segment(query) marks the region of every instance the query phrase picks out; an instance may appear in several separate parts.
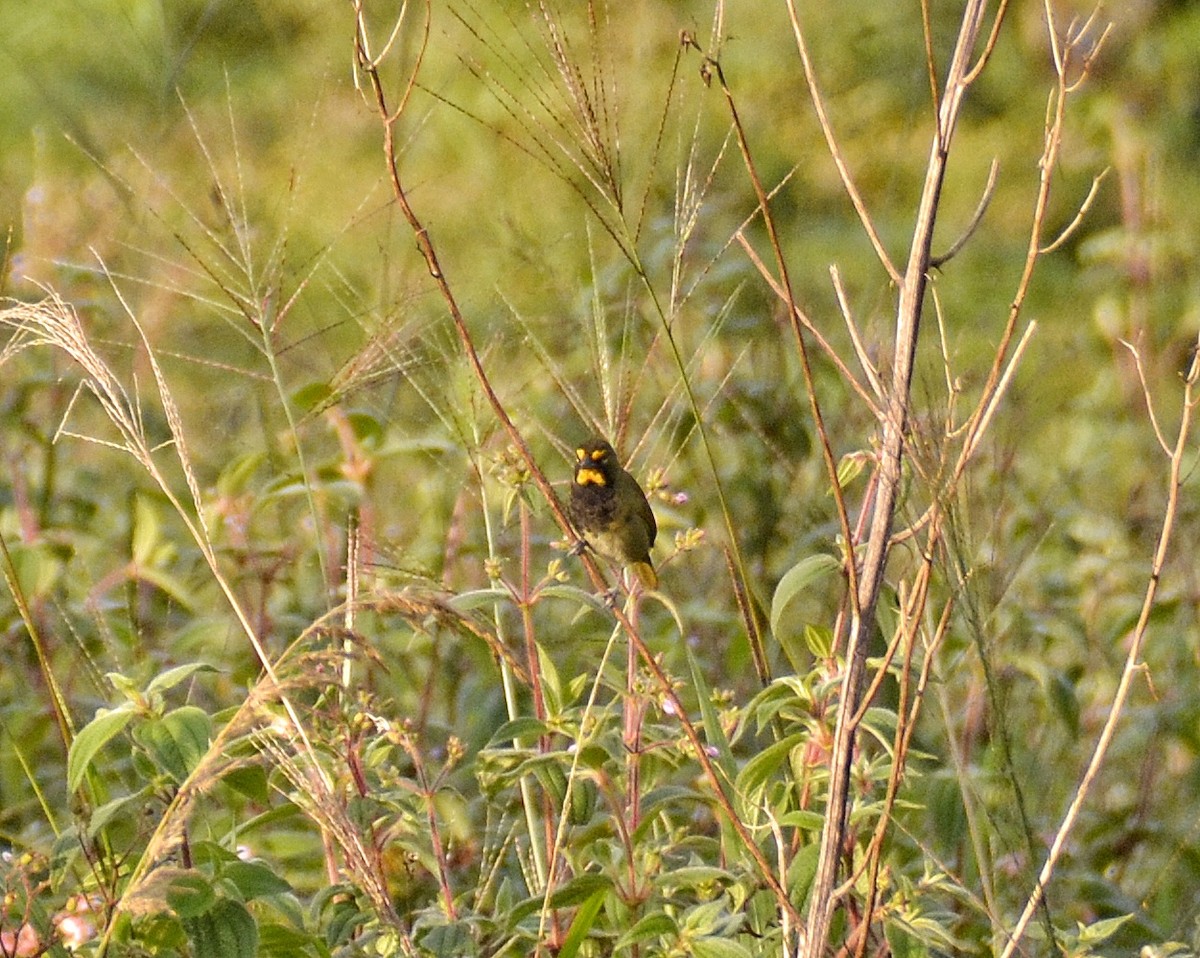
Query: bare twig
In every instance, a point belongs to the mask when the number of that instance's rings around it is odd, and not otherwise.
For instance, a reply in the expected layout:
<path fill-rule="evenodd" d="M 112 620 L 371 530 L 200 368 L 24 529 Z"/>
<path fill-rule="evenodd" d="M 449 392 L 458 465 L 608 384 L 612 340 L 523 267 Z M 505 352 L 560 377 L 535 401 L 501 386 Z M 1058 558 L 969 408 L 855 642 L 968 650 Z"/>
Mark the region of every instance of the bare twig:
<path fill-rule="evenodd" d="M 1046 254 L 1053 252 L 1063 245 L 1078 228 L 1089 210 L 1098 192 L 1101 183 L 1108 172 L 1107 168 L 1093 178 L 1088 194 L 1079 207 L 1073 220 L 1060 232 L 1059 236 L 1048 244 L 1041 247 L 1040 252 Z"/>
<path fill-rule="evenodd" d="M 1140 351 L 1134 344 L 1122 339 L 1118 341 L 1130 352 L 1133 358 L 1136 370 L 1146 403 L 1147 411 L 1151 424 L 1158 442 L 1163 451 L 1170 455 L 1172 450 L 1165 437 L 1158 422 L 1150 392 Z"/>
<path fill-rule="evenodd" d="M 1036 324 L 1030 323 L 1020 337 L 1017 353 L 1010 355 L 1012 343 L 1037 264 L 1044 252 L 1041 239 L 1047 214 L 1053 173 L 1057 165 L 1061 146 L 1069 86 L 1065 72 L 1058 74 L 1056 87 L 1048 97 L 1043 152 L 1038 164 L 1039 183 L 1031 219 L 1025 260 L 992 363 L 974 411 L 968 418 L 962 430 L 965 438 L 947 488 L 954 488 L 961 479 L 996 410 L 1004 385 L 1011 380 L 1020 352 L 1026 346 Z M 1075 34 L 1065 52 L 1055 53 L 1056 62 L 1064 58 L 1068 63 L 1073 45 L 1083 42 L 1081 34 Z M 1052 34 L 1052 21 L 1047 21 Z"/>
<path fill-rule="evenodd" d="M 1167 499 L 1157 545 L 1152 560 L 1140 614 L 1133 631 L 1125 664 L 1105 722 L 1087 767 L 1051 844 L 1049 852 L 1025 907 L 1000 957 L 1009 958 L 1015 951 L 1034 913 L 1037 909 L 1074 825 L 1104 762 L 1135 679 L 1143 671 L 1139 661 L 1146 641 L 1150 618 L 1153 613 L 1162 572 L 1166 562 L 1177 516 L 1179 497 L 1183 479 L 1183 466 L 1197 400 L 1195 388 L 1200 375 L 1200 342 L 1198 342 L 1185 381 L 1183 406 L 1176 438 L 1171 454 L 1167 491 Z"/>
<path fill-rule="evenodd" d="M 930 102 L 933 107 L 935 121 L 940 97 L 937 76 L 937 65 L 933 48 L 931 19 L 929 5 L 929 0 L 921 0 L 922 35 L 924 47 L 926 66 L 930 87 Z"/>
<path fill-rule="evenodd" d="M 903 279 L 901 275 L 889 256 L 873 223 L 865 203 L 853 179 L 836 138 L 817 84 L 815 72 L 796 10 L 795 0 L 788 0 L 788 8 L 797 47 L 805 74 L 806 82 L 829 152 L 853 206 L 881 264 L 887 272 L 893 283 L 899 285 Z"/>
<path fill-rule="evenodd" d="M 845 291 L 842 285 L 839 269 L 834 264 L 830 269 L 831 278 L 838 301 L 840 311 L 847 327 L 856 356 L 869 382 L 877 400 L 883 401 L 884 389 L 879 377 L 878 371 L 867 352 L 863 343 L 856 323 L 853 318 Z M 880 409 L 872 403 L 872 410 L 878 419 L 882 419 Z"/>
<path fill-rule="evenodd" d="M 935 658 L 934 654 L 948 630 L 954 605 L 954 598 L 947 600 L 926 650 L 915 686 L 912 681 L 912 659 L 928 593 L 928 585 L 933 566 L 931 549 L 919 570 L 908 601 L 902 600 L 903 617 L 900 625 L 905 651 L 905 662 L 900 674 L 901 686 L 897 715 L 898 719 L 893 745 L 892 768 L 879 820 L 863 857 L 861 869 L 869 869 L 870 875 L 863 912 L 867 917 L 873 914 L 878 891 L 884 838 L 892 821 L 891 815 L 907 765 L 905 759 L 914 733 Z M 869 918 L 863 922 L 855 958 L 863 958 L 867 949 Z M 851 887 L 857 874 L 839 889 L 839 895 Z M 940 530 L 932 529 L 930 536 L 931 542 L 940 539 Z"/>
<path fill-rule="evenodd" d="M 946 481 L 943 495 L 948 495 L 954 491 L 978 448 L 1007 390 L 1037 327 L 1037 322 L 1030 322 L 1025 329 L 1001 375 L 999 382 L 988 394 L 986 404 L 975 412 L 968 421 L 951 435 L 964 434 L 965 438 L 953 471 Z M 942 508 L 936 501 L 915 521 L 905 529 L 896 533 L 893 538 L 893 544 L 904 541 L 927 523 Z"/>
<path fill-rule="evenodd" d="M 830 761 L 831 781 L 816 873 L 812 888 L 807 927 L 806 955 L 813 958 L 824 954 L 835 903 L 834 887 L 849 807 L 849 773 L 857 727 L 854 719 L 859 708 L 869 636 L 874 628 L 875 612 L 889 551 L 894 512 L 900 483 L 912 372 L 930 257 L 930 246 L 950 146 L 967 86 L 965 78 L 986 7 L 984 0 L 972 0 L 966 5 L 942 98 L 906 270 L 900 285 L 892 379 L 882 431 L 882 446 L 878 471 L 879 480 L 858 587 L 856 614 L 850 617 L 845 669 Z M 798 45 L 803 38 L 793 15 Z"/>
<path fill-rule="evenodd" d="M 966 83 L 973 83 L 986 65 L 994 51 L 1006 10 L 1008 6 L 1008 0 L 1001 0 L 993 21 L 991 30 L 982 52 L 974 65 L 964 78 Z"/>
<path fill-rule="evenodd" d="M 771 211 L 767 194 L 756 168 L 746 135 L 731 91 L 718 61 L 707 58 L 706 63 L 718 80 L 730 114 L 745 167 L 755 193 L 775 258 L 778 281 L 794 334 L 808 395 L 810 410 L 817 433 L 822 456 L 832 490 L 840 528 L 846 542 L 852 542 L 849 515 L 838 477 L 837 460 L 834 454 L 815 386 L 808 349 L 799 317 L 799 310 L 791 283 L 779 234 Z M 845 567 L 852 601 L 858 590 L 858 573 L 853 561 L 847 561 Z"/>
<path fill-rule="evenodd" d="M 873 387 L 878 395 L 874 397 L 858 380 L 832 345 L 812 322 L 810 317 L 796 305 L 795 318 L 814 339 L 845 381 L 866 403 L 877 419 L 883 416 L 877 400 L 883 397 L 877 377 L 864 353 L 859 357 L 861 362 L 865 360 L 864 368 L 869 369 L 868 376 L 874 380 Z M 785 290 L 747 239 L 740 229 L 735 236 L 752 264 L 778 297 L 786 302 Z"/>
<path fill-rule="evenodd" d="M 970 222 L 961 235 L 944 254 L 931 258 L 930 263 L 931 268 L 939 268 L 951 260 L 966 244 L 974 234 L 980 224 L 994 194 L 998 170 L 998 160 L 993 159 L 983 193 Z"/>

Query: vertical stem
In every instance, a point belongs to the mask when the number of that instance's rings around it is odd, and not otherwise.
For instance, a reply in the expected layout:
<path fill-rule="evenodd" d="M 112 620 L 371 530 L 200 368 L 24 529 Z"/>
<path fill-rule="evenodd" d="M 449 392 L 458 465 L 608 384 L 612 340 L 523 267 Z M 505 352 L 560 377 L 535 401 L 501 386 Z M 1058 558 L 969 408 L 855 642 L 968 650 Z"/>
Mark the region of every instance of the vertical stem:
<path fill-rule="evenodd" d="M 534 713 L 539 720 L 546 719 L 545 697 L 541 682 L 539 653 L 536 643 L 531 606 L 529 563 L 530 542 L 531 534 L 529 505 L 522 499 L 520 503 L 520 520 L 522 537 L 521 586 L 518 603 L 521 614 L 524 641 Z M 548 742 L 542 737 L 540 749 L 545 752 L 548 748 Z"/>
<path fill-rule="evenodd" d="M 1048 854 L 1024 909 L 1000 957 L 1010 958 L 1017 949 L 1027 927 L 1043 898 L 1045 890 L 1085 801 L 1106 757 L 1134 680 L 1142 671 L 1140 661 L 1152 613 L 1156 606 L 1157 591 L 1166 561 L 1179 507 L 1179 495 L 1183 480 L 1183 466 L 1197 401 L 1193 391 L 1200 376 L 1200 346 L 1193 354 L 1185 380 L 1184 401 L 1175 445 L 1171 451 L 1166 507 L 1139 616 L 1114 698 L 1091 759 L 1053 840 Z"/>
<path fill-rule="evenodd" d="M 546 847 L 538 820 L 536 795 L 529 777 L 522 777 L 518 783 L 526 829 L 530 845 L 530 855 L 540 885 L 544 889 L 548 880 L 547 856 Z M 508 719 L 513 721 L 521 715 L 520 692 L 517 679 L 509 662 L 501 656 L 499 663 L 504 700 Z M 497 559 L 497 546 L 487 488 L 481 468 L 476 464 L 475 471 L 479 484 L 487 552 L 490 560 Z M 508 645 L 507 630 L 500 602 L 493 603 L 492 614 L 498 641 Z M 513 748 L 525 748 L 528 743 L 519 738 L 513 740 Z M 501 580 L 492 579 L 490 583 L 494 588 L 501 587 Z M 480 438 L 477 432 L 473 438 L 477 447 Z M 540 701 L 540 695 L 534 701 Z"/>
<path fill-rule="evenodd" d="M 641 732 L 643 705 L 637 686 L 639 655 L 634 643 L 628 642 L 627 647 L 627 684 L 624 708 L 624 742 L 626 753 L 627 781 L 627 827 L 630 834 L 637 830 L 640 820 L 640 774 Z M 634 585 L 630 601 L 629 619 L 633 627 L 637 628 L 639 586 Z"/>
<path fill-rule="evenodd" d="M 859 709 L 869 640 L 874 628 L 874 613 L 883 581 L 900 481 L 911 381 L 934 227 L 950 144 L 967 84 L 966 76 L 986 5 L 985 0 L 970 0 L 964 13 L 933 140 L 909 256 L 899 296 L 892 379 L 882 430 L 882 448 L 877 472 L 879 479 L 858 589 L 856 613 L 852 616 L 831 761 L 831 783 L 808 919 L 805 955 L 816 958 L 825 952 L 835 902 L 833 892 L 849 811 L 849 779 L 857 728 L 855 716 Z"/>
<path fill-rule="evenodd" d="M 520 502 L 520 517 L 522 537 L 521 558 L 521 581 L 518 602 L 521 617 L 535 718 L 544 721 L 547 717 L 547 713 L 540 671 L 540 655 L 536 642 L 532 611 L 532 600 L 529 562 L 531 533 L 529 505 L 523 498 Z M 543 849 L 553 848 L 555 835 L 553 802 L 550 794 L 543 790 L 541 798 Z M 543 734 L 538 738 L 537 747 L 540 754 L 547 754 L 550 750 L 549 736 Z M 549 875 L 550 868 L 546 852 L 537 867 L 544 878 Z M 550 889 L 544 885 L 542 889 L 549 893 Z"/>

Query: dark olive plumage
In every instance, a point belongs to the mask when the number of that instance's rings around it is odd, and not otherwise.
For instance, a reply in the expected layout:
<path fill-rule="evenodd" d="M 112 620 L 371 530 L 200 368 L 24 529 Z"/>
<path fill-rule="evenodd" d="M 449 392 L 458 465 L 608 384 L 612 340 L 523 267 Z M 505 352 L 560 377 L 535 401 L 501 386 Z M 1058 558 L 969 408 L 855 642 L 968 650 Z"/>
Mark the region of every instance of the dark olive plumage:
<path fill-rule="evenodd" d="M 593 437 L 576 448 L 576 462 L 569 503 L 570 518 L 581 538 L 598 553 L 632 570 L 647 589 L 657 588 L 658 580 L 649 553 L 657 534 L 656 521 L 645 494 L 633 476 L 621 466 L 611 445 L 603 439 Z"/>

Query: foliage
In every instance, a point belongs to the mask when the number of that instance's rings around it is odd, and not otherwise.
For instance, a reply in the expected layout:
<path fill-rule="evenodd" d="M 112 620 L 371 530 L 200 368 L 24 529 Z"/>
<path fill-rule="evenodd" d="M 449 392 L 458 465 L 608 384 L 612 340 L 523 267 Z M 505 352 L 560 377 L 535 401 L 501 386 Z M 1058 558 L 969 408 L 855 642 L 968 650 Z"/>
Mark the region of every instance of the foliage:
<path fill-rule="evenodd" d="M 820 866 L 845 692 L 850 571 L 881 490 L 899 284 L 882 262 L 904 265 L 931 150 L 931 84 L 943 84 L 963 10 L 939 3 L 921 14 L 907 7 L 800 11 L 828 130 L 812 108 L 787 4 L 746 12 L 718 4 L 456 4 L 394 7 L 266 2 L 99 5 L 91 23 L 61 2 L 0 10 L 10 97 L 0 107 L 0 199 L 9 225 L 0 367 L 0 614 L 10 658 L 0 675 L 0 954 L 241 955 L 768 955 L 800 953 L 813 904 L 831 891 Z M 1200 860 L 1195 853 L 1197 589 L 1187 551 L 1200 515 L 1187 496 L 1197 311 L 1191 198 L 1197 90 L 1183 79 L 1200 23 L 1190 5 L 1145 3 L 1122 10 L 1111 32 L 1050 5 L 1007 10 L 993 53 L 966 95 L 937 211 L 890 553 L 865 648 L 866 693 L 858 717 L 827 953 L 1002 954 L 1025 909 L 1022 953 L 1186 955 L 1200 949 Z M 619 573 L 575 551 L 557 510 L 579 438 L 607 434 L 654 502 L 662 593 L 630 595 Z M 829 131 L 870 216 L 872 243 L 825 143 Z M 1040 902 L 1032 895 L 1055 835 L 1070 836 Z M 1080 57 L 1056 71 L 1051 45 Z"/>

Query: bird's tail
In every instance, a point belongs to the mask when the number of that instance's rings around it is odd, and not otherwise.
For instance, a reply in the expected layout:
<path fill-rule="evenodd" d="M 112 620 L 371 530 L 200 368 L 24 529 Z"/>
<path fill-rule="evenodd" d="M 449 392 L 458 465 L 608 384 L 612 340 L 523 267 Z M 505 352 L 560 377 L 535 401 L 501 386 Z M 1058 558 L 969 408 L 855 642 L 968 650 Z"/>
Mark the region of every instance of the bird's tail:
<path fill-rule="evenodd" d="M 653 590 L 658 588 L 658 576 L 650 561 L 630 563 L 630 567 L 644 588 L 648 590 Z"/>

